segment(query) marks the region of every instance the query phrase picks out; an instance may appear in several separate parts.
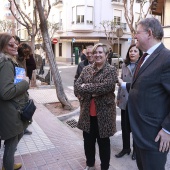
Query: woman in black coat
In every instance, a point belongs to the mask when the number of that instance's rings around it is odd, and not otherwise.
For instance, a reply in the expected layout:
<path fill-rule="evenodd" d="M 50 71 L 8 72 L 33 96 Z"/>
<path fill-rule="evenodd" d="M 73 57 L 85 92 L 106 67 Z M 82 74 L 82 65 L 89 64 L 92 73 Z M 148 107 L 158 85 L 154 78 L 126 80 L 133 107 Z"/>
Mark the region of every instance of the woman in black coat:
<path fill-rule="evenodd" d="M 29 78 L 30 81 L 32 78 L 32 74 L 33 70 L 37 69 L 36 68 L 36 64 L 32 53 L 31 47 L 27 44 L 25 43 L 21 43 L 18 47 L 18 56 L 17 58 L 23 62 L 23 66 L 20 67 L 26 67 L 25 70 L 26 68 L 27 75 Z"/>

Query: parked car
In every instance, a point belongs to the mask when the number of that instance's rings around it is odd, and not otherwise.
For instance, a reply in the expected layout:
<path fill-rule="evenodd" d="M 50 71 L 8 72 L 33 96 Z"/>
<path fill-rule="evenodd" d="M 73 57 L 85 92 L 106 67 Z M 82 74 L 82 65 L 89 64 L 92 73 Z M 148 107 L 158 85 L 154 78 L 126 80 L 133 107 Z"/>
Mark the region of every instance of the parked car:
<path fill-rule="evenodd" d="M 117 67 L 119 66 L 120 69 L 121 67 L 122 69 L 123 59 L 119 54 L 119 58 L 117 53 L 113 53 L 111 60 L 111 65 L 113 65 Z"/>

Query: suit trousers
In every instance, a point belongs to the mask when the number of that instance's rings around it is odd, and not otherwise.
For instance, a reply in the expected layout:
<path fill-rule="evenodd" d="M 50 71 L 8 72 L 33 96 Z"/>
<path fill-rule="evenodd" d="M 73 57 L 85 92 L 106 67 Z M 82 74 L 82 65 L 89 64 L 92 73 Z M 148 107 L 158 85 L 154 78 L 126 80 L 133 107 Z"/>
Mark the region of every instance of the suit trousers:
<path fill-rule="evenodd" d="M 121 123 L 122 135 L 123 147 L 124 151 L 126 149 L 130 149 L 130 135 L 131 131 L 129 119 L 128 112 L 125 110 L 121 110 Z"/>
<path fill-rule="evenodd" d="M 86 162 L 87 166 L 91 167 L 94 166 L 95 162 L 95 157 L 96 147 L 95 149 L 96 140 L 97 138 L 97 142 L 99 146 L 99 154 L 101 162 L 101 169 L 103 170 L 107 170 L 109 169 L 110 155 L 110 141 L 109 137 L 107 138 L 100 138 L 99 133 L 98 127 L 97 118 L 96 116 L 90 116 L 90 133 L 83 131 L 84 143 L 84 147 L 86 159 Z"/>
<path fill-rule="evenodd" d="M 139 148 L 136 144 L 135 146 L 136 155 L 136 159 L 137 165 L 139 170 L 165 170 L 165 165 L 167 160 L 167 156 L 168 152 L 164 152 L 164 153 L 157 151 L 146 150 Z"/>

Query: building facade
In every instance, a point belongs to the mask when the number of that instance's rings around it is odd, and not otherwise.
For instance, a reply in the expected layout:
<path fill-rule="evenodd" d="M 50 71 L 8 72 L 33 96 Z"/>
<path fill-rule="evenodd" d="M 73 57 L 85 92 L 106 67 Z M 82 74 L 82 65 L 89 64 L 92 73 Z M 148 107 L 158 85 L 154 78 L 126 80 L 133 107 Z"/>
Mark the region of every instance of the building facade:
<path fill-rule="evenodd" d="M 164 30 L 164 34 L 163 41 L 165 46 L 169 49 L 170 49 L 170 18 L 169 20 L 170 16 L 169 10 L 170 8 L 170 0 L 155 0 L 152 2 L 151 11 L 152 9 L 152 14 L 155 15 L 159 16 L 161 22 Z"/>
<path fill-rule="evenodd" d="M 108 43 L 106 35 L 105 30 L 108 32 L 113 30 L 112 26 L 105 29 L 104 28 L 101 23 L 105 21 L 111 21 L 115 24 L 117 28 L 121 27 L 123 30 L 123 36 L 120 38 L 119 43 L 116 40 L 113 46 L 113 44 L 110 45 L 113 47 L 113 52 L 118 53 L 124 58 L 125 58 L 128 48 L 130 44 L 131 36 L 130 31 L 126 22 L 124 15 L 124 7 L 123 0 L 81 0 L 77 1 L 73 0 L 53 0 L 52 7 L 49 18 L 50 21 L 58 24 L 58 29 L 54 34 L 53 38 L 57 39 L 58 43 L 54 45 L 53 44 L 56 58 L 59 61 L 70 61 L 72 56 L 74 56 L 74 49 L 76 46 L 79 50 L 79 52 L 88 45 L 93 45 L 99 42 L 104 43 Z M 140 7 L 138 1 L 136 1 L 134 9 L 135 17 L 136 21 L 139 15 Z M 112 35 L 116 38 L 116 34 Z"/>
<path fill-rule="evenodd" d="M 52 7 L 48 19 L 48 23 L 52 23 L 52 26 L 55 26 L 56 30 L 53 35 L 49 28 L 49 33 L 51 38 L 53 50 L 57 61 L 72 61 L 75 51 L 75 47 L 78 51 L 80 53 L 82 49 L 89 45 L 94 45 L 99 42 L 108 44 L 112 46 L 114 53 L 119 53 L 124 59 L 126 55 L 127 50 L 131 43 L 131 34 L 128 26 L 125 19 L 124 14 L 124 5 L 123 0 L 61 0 L 50 0 Z M 32 0 L 28 0 L 23 2 L 18 0 L 22 9 L 26 12 L 30 19 L 34 20 L 33 10 L 36 3 Z M 27 31 L 22 25 L 18 24 L 17 27 L 17 34 L 21 39 L 23 41 L 30 41 Z M 134 9 L 134 23 L 136 22 L 139 16 L 140 7 L 139 0 L 135 0 Z M 123 36 L 119 38 L 119 42 L 115 33 L 118 28 L 121 28 L 123 31 Z M 111 33 L 111 37 L 115 40 L 114 43 L 109 44 L 106 34 L 108 35 L 109 31 Z M 37 41 L 34 42 L 37 44 L 41 44 L 43 39 L 37 37 Z M 109 22 L 108 26 L 105 27 L 101 24 Z M 146 4 L 147 9 L 148 4 Z"/>
<path fill-rule="evenodd" d="M 3 0 L 1 1 L 0 10 L 2 15 L 0 15 L 0 31 L 2 32 L 6 32 L 10 33 L 14 35 L 16 34 L 16 23 L 15 19 L 12 14 L 9 8 L 10 6 L 10 2 L 7 0 Z M 15 9 L 13 5 L 13 4 L 12 2 L 12 7 L 11 7 L 15 12 Z"/>

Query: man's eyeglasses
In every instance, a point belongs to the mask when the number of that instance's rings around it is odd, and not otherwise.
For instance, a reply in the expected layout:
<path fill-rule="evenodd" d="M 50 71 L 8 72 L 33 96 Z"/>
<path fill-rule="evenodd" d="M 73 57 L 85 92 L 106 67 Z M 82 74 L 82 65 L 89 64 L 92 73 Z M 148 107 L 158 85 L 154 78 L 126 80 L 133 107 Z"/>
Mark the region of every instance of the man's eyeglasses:
<path fill-rule="evenodd" d="M 135 34 L 139 34 L 143 32 L 148 32 L 146 31 L 135 31 Z"/>
<path fill-rule="evenodd" d="M 12 48 L 17 47 L 17 44 L 8 44 L 8 46 Z"/>

